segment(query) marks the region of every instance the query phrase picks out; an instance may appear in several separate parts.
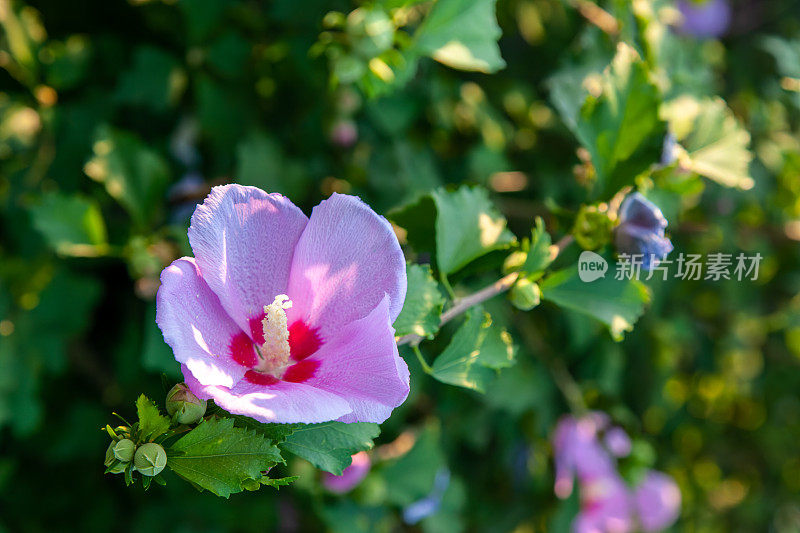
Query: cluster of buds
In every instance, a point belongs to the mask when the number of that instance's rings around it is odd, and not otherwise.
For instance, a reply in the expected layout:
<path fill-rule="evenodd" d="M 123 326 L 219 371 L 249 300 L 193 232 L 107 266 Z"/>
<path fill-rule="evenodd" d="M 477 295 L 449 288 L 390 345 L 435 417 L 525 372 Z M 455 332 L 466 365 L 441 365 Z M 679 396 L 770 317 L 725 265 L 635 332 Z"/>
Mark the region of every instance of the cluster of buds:
<path fill-rule="evenodd" d="M 138 424 L 131 426 L 123 425 L 112 429 L 109 425 L 105 428 L 112 440 L 106 451 L 105 459 L 106 473 L 117 474 L 126 474 L 126 480 L 134 470 L 149 478 L 157 476 L 165 469 L 167 461 L 167 454 L 163 446 L 157 442 L 145 442 L 137 428 Z M 199 422 L 205 414 L 207 406 L 206 400 L 202 400 L 192 393 L 184 383 L 179 383 L 170 390 L 166 398 L 166 407 L 174 425 L 191 425 Z"/>
<path fill-rule="evenodd" d="M 146 476 L 153 477 L 162 472 L 166 465 L 167 455 L 163 447 L 159 444 L 152 442 L 144 443 L 137 446 L 132 437 L 131 427 L 125 426 L 119 426 L 113 429 L 107 425 L 106 429 L 113 439 L 106 451 L 105 461 L 106 473 L 119 474 L 125 473 L 128 469 L 139 472 Z"/>

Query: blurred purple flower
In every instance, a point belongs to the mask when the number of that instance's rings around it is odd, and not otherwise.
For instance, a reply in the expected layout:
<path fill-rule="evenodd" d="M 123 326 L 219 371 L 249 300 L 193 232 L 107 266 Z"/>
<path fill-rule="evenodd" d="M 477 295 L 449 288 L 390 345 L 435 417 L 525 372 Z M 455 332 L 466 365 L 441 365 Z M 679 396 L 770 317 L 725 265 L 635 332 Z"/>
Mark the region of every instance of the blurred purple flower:
<path fill-rule="evenodd" d="M 285 197 L 252 187 L 228 185 L 215 188 L 193 214 L 188 236 L 195 256 L 176 260 L 161 273 L 156 320 L 181 367 L 187 386 L 200 399 L 212 399 L 225 410 L 264 422 L 309 423 L 337 420 L 348 422 L 383 422 L 409 393 L 409 372 L 398 352 L 392 325 L 403 305 L 406 289 L 405 259 L 390 224 L 356 197 L 335 194 L 315 207 L 309 219 Z"/>
<path fill-rule="evenodd" d="M 700 38 L 714 38 L 722 36 L 729 27 L 731 20 L 731 9 L 727 0 L 677 0 L 677 6 L 683 18 L 680 28 L 682 32 Z"/>
<path fill-rule="evenodd" d="M 573 482 L 577 479 L 580 491 L 581 503 L 580 511 L 573 522 L 572 528 L 575 533 L 629 533 L 638 527 L 648 532 L 659 531 L 669 526 L 677 519 L 680 509 L 680 493 L 676 484 L 670 477 L 660 472 L 648 471 L 643 482 L 633 490 L 628 486 L 618 472 L 614 455 L 621 456 L 630 452 L 630 439 L 620 427 L 610 425 L 608 414 L 593 412 L 581 418 L 566 416 L 559 421 L 553 437 L 556 477 L 554 493 L 561 499 L 569 497 L 573 490 Z"/>
<path fill-rule="evenodd" d="M 336 475 L 324 472 L 322 481 L 325 488 L 331 492 L 341 494 L 351 491 L 362 482 L 370 470 L 371 466 L 371 461 L 369 455 L 363 451 L 352 455 L 352 460 L 351 465 L 344 469 L 341 475 Z"/>
<path fill-rule="evenodd" d="M 649 271 L 674 248 L 669 239 L 665 237 L 665 230 L 668 224 L 660 209 L 641 194 L 637 192 L 627 196 L 620 207 L 619 216 L 620 223 L 615 230 L 615 244 L 619 254 L 642 255 L 642 268 Z"/>

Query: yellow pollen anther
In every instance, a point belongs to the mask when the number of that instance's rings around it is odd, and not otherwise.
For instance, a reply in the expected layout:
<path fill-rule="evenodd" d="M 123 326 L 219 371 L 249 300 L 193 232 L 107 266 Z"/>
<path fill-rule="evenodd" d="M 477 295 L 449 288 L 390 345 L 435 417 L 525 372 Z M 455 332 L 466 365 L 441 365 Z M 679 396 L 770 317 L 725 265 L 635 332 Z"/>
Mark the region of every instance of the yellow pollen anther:
<path fill-rule="evenodd" d="M 264 343 L 256 349 L 260 360 L 255 370 L 278 378 L 282 377 L 289 365 L 290 351 L 288 324 L 285 310 L 291 308 L 292 304 L 287 295 L 281 294 L 275 297 L 273 303 L 264 307 L 265 317 L 262 321 L 262 325 L 264 336 Z"/>

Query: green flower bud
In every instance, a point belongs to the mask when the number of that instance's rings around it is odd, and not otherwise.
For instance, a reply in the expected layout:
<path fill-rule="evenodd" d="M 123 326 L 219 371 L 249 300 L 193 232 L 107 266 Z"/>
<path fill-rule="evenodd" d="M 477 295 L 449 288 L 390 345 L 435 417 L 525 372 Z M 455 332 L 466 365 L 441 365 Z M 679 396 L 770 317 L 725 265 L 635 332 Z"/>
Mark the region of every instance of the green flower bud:
<path fill-rule="evenodd" d="M 136 469 L 144 475 L 152 477 L 158 475 L 165 468 L 167 461 L 167 456 L 163 447 L 155 443 L 145 443 L 136 449 L 134 457 L 134 465 Z"/>
<path fill-rule="evenodd" d="M 116 459 L 124 463 L 130 462 L 133 458 L 135 449 L 135 445 L 133 441 L 129 439 L 123 439 L 113 445 L 113 454 Z"/>
<path fill-rule="evenodd" d="M 541 291 L 538 284 L 527 278 L 521 278 L 511 289 L 509 298 L 512 304 L 517 308 L 524 311 L 528 311 L 539 305 L 541 298 Z"/>
<path fill-rule="evenodd" d="M 613 223 L 606 212 L 600 212 L 596 206 L 582 206 L 577 216 L 573 230 L 573 234 L 577 243 L 585 250 L 595 250 L 610 242 L 613 227 Z"/>
<path fill-rule="evenodd" d="M 207 400 L 201 400 L 189 390 L 188 386 L 183 383 L 179 383 L 172 388 L 167 395 L 166 402 L 166 409 L 176 422 L 183 424 L 192 424 L 196 423 L 204 416 L 207 406 Z"/>

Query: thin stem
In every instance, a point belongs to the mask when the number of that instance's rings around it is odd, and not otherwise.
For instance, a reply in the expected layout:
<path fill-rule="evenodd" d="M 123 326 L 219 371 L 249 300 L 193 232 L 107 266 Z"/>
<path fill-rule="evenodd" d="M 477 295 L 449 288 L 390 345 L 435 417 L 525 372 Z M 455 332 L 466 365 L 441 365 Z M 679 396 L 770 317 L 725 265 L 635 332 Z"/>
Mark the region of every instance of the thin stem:
<path fill-rule="evenodd" d="M 445 324 L 470 308 L 489 299 L 510 289 L 519 277 L 519 272 L 514 272 L 505 276 L 499 280 L 479 291 L 456 301 L 453 306 L 442 314 L 440 321 L 440 326 Z M 397 339 L 397 345 L 411 344 L 413 349 L 424 338 L 415 334 L 408 334 Z"/>
<path fill-rule="evenodd" d="M 413 343 L 411 347 L 424 371 L 428 374 L 433 374 L 433 369 L 428 364 L 425 360 L 420 350 L 418 343 Z"/>
<path fill-rule="evenodd" d="M 440 272 L 440 280 L 442 284 L 445 288 L 449 295 L 451 299 L 456 300 L 456 295 L 451 285 L 450 284 L 446 274 L 444 272 Z"/>
<path fill-rule="evenodd" d="M 472 294 L 460 299 L 454 299 L 454 305 L 442 314 L 440 320 L 440 327 L 466 311 L 470 308 L 510 289 L 519 278 L 520 272 L 512 272 L 486 287 Z M 552 251 L 554 259 L 575 240 L 572 235 L 566 235 L 555 244 Z M 415 346 L 422 341 L 424 337 L 414 334 L 407 334 L 397 339 L 397 346 L 408 344 Z M 454 294 L 444 274 L 440 278 L 451 296 Z"/>

